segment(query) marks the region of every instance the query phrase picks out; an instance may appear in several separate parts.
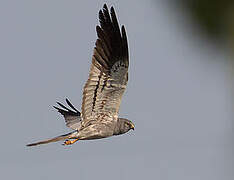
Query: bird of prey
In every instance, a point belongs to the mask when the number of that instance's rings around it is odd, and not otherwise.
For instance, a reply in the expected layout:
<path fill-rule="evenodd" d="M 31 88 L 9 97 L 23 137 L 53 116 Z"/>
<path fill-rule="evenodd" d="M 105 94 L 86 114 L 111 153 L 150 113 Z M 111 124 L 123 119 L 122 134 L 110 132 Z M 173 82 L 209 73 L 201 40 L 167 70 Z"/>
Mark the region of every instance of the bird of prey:
<path fill-rule="evenodd" d="M 130 120 L 123 118 L 119 118 L 118 114 L 122 96 L 126 88 L 128 77 L 129 55 L 126 31 L 123 25 L 120 30 L 115 12 L 113 7 L 110 8 L 110 13 L 105 3 L 103 9 L 99 11 L 99 16 L 100 26 L 96 26 L 97 35 L 98 37 L 96 41 L 94 50 L 88 79 L 83 90 L 83 95 L 81 113 L 74 107 L 68 99 L 66 99 L 66 103 L 70 106 L 70 109 L 58 102 L 57 102 L 60 107 L 53 106 L 65 117 L 66 126 L 74 130 L 72 132 L 50 139 L 26 145 L 28 146 L 32 146 L 64 140 L 64 145 L 70 145 L 79 140 L 85 140 L 105 138 L 110 136 L 123 134 L 134 128 L 134 124 Z"/>

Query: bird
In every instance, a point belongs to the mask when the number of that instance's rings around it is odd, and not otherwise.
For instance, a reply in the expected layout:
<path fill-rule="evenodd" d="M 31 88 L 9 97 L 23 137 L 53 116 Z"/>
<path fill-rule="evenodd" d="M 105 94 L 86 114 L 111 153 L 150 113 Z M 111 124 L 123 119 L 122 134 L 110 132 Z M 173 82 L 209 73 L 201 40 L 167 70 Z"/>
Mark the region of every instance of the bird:
<path fill-rule="evenodd" d="M 128 80 L 129 54 L 127 35 L 123 24 L 120 29 L 113 5 L 109 10 L 105 3 L 103 7 L 99 12 L 99 19 L 100 25 L 96 25 L 97 38 L 93 52 L 92 61 L 89 73 L 88 79 L 84 85 L 82 101 L 81 112 L 77 110 L 67 98 L 66 101 L 68 107 L 57 101 L 58 106 L 53 106 L 56 110 L 64 116 L 66 126 L 72 129 L 72 132 L 39 142 L 28 144 L 26 146 L 33 146 L 60 141 L 64 141 L 63 145 L 71 145 L 80 140 L 91 140 L 105 138 L 126 133 L 130 130 L 134 130 L 135 126 L 133 122 L 125 118 L 120 118 L 118 117 L 121 100 L 126 88 Z"/>

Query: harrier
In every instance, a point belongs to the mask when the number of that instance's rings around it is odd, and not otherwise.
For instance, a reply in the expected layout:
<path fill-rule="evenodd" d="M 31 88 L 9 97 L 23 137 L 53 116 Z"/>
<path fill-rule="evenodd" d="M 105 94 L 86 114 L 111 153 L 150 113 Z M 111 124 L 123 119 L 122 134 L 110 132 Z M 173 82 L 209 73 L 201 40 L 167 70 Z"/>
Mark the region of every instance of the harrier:
<path fill-rule="evenodd" d="M 66 103 L 70 106 L 70 109 L 58 102 L 57 102 L 60 107 L 53 106 L 65 117 L 66 126 L 74 130 L 70 133 L 46 140 L 26 145 L 28 146 L 32 146 L 65 140 L 64 145 L 70 145 L 79 140 L 85 140 L 105 138 L 110 136 L 123 134 L 134 128 L 134 124 L 130 120 L 123 118 L 118 118 L 118 114 L 122 96 L 126 88 L 128 77 L 128 73 L 129 59 L 127 37 L 124 25 L 120 30 L 115 12 L 113 7 L 110 8 L 110 13 L 105 3 L 102 10 L 99 11 L 99 16 L 100 26 L 96 26 L 97 35 L 98 37 L 96 41 L 92 58 L 92 62 L 89 74 L 89 77 L 84 87 L 83 94 L 81 113 L 74 107 L 68 99 L 66 99 Z"/>

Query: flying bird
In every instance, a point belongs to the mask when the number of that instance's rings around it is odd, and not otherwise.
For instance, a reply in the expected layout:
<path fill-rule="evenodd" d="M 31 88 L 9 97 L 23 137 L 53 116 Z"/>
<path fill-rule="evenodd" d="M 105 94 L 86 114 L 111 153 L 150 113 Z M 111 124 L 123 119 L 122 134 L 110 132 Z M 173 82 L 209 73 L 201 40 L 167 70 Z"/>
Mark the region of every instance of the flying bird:
<path fill-rule="evenodd" d="M 110 8 L 110 13 L 106 4 L 104 4 L 103 9 L 99 11 L 99 16 L 100 26 L 96 26 L 97 38 L 92 58 L 92 63 L 91 65 L 88 79 L 84 87 L 83 93 L 81 113 L 76 109 L 68 99 L 65 100 L 69 108 L 58 102 L 59 107 L 54 106 L 55 109 L 64 116 L 67 128 L 68 127 L 74 130 L 67 134 L 61 135 L 54 138 L 26 145 L 29 146 L 33 146 L 64 140 L 64 145 L 70 145 L 79 140 L 85 140 L 105 138 L 110 136 L 123 134 L 134 128 L 134 124 L 128 119 L 118 117 L 119 108 L 121 103 L 122 96 L 126 88 L 128 80 L 129 55 L 127 37 L 124 25 L 120 30 L 115 12 L 113 7 Z"/>

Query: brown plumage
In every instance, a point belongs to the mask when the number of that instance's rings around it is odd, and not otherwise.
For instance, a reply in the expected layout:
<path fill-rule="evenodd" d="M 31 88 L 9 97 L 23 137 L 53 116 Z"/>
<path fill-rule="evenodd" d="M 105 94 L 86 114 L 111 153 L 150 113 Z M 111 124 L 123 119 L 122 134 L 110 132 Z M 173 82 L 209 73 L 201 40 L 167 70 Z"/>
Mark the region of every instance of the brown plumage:
<path fill-rule="evenodd" d="M 100 26 L 96 27 L 98 39 L 96 41 L 94 50 L 88 79 L 84 87 L 83 94 L 81 113 L 66 99 L 66 101 L 70 109 L 60 103 L 57 104 L 62 108 L 54 107 L 64 116 L 67 126 L 75 130 L 71 133 L 41 142 L 30 144 L 27 146 L 31 146 L 68 139 L 65 143 L 65 145 L 72 144 L 78 140 L 98 139 L 121 134 L 128 132 L 130 129 L 134 129 L 134 124 L 129 120 L 122 118 L 118 118 L 118 114 L 122 96 L 126 88 L 128 77 L 128 73 L 129 59 L 127 37 L 124 25 L 120 30 L 115 12 L 113 7 L 110 8 L 110 13 L 105 3 L 102 10 L 99 11 L 99 16 Z"/>

